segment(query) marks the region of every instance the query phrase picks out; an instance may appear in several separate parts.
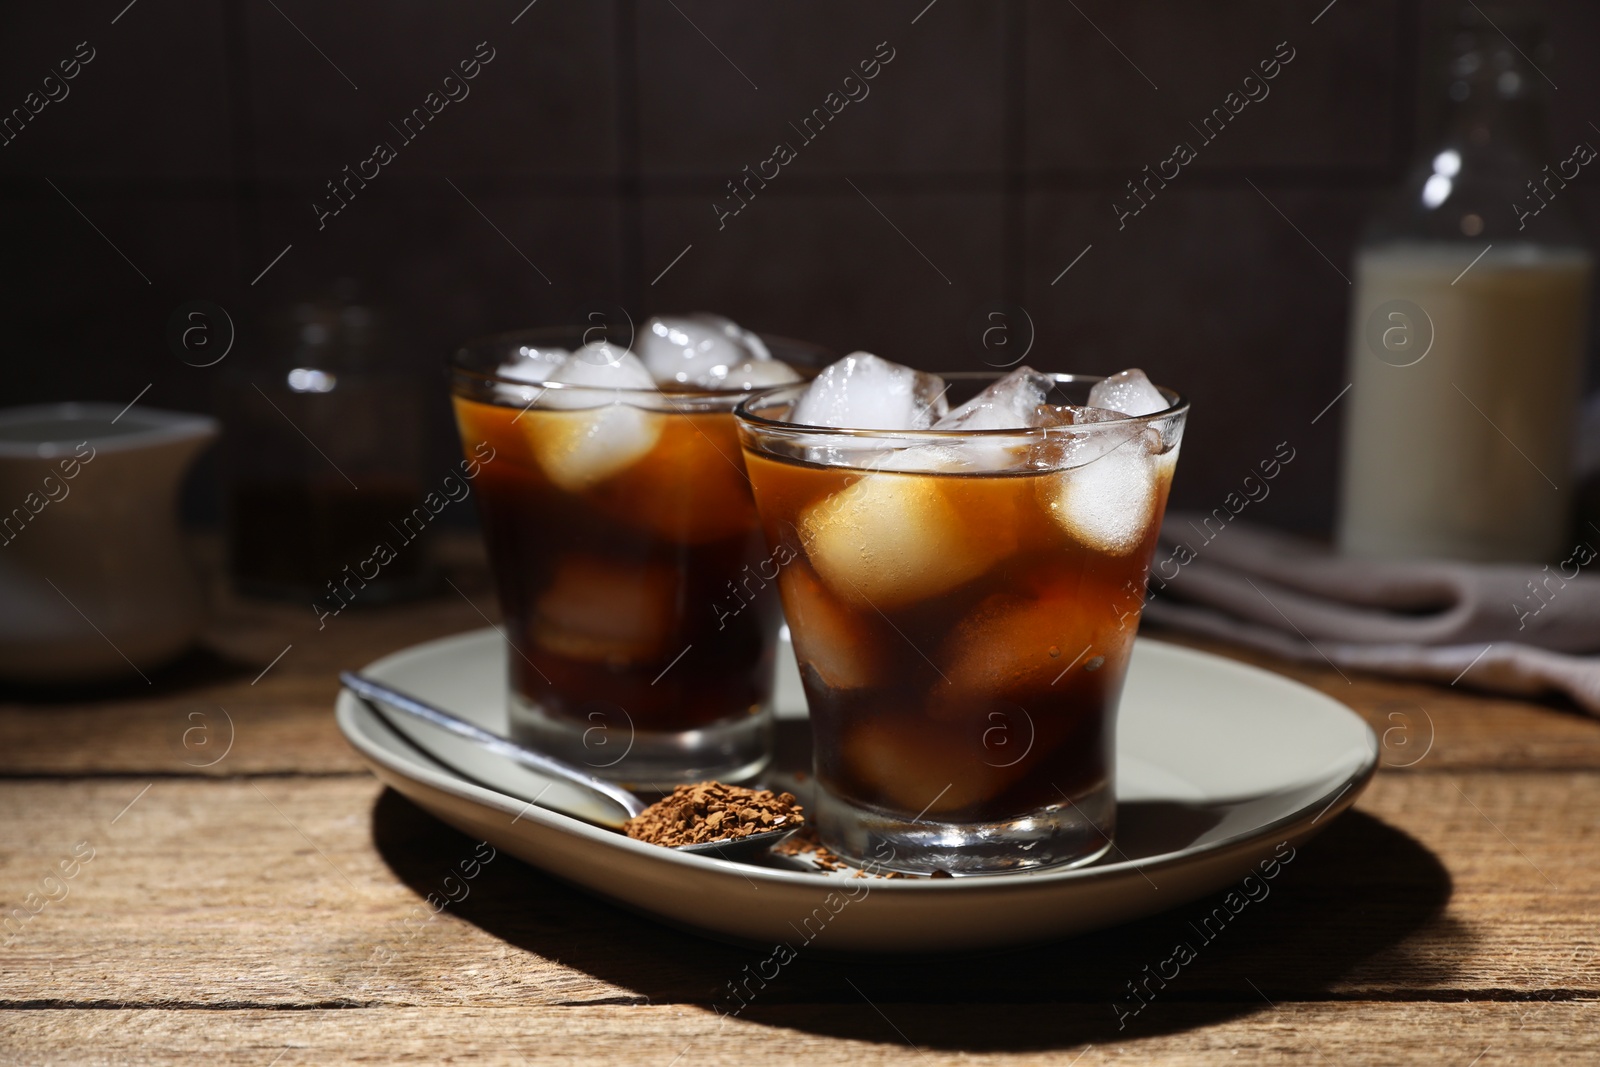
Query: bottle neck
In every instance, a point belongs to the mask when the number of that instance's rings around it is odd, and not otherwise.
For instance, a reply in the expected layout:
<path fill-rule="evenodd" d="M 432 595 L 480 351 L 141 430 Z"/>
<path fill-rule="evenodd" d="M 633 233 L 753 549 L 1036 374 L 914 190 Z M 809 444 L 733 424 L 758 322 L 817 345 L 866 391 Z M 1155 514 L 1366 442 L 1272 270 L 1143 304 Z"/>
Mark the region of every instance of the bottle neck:
<path fill-rule="evenodd" d="M 1459 152 L 1464 162 L 1497 170 L 1509 168 L 1521 171 L 1536 171 L 1550 159 L 1550 146 L 1548 108 L 1542 96 L 1531 94 L 1509 97 L 1489 92 L 1473 92 L 1463 100 L 1448 99 L 1441 108 L 1428 157 L 1445 148 Z"/>
<path fill-rule="evenodd" d="M 1418 155 L 1398 195 L 1375 217 L 1366 234 L 1369 242 L 1395 241 L 1532 243 L 1577 246 L 1582 240 L 1572 212 L 1573 194 L 1564 192 L 1566 179 L 1556 173 L 1545 190 L 1546 168 L 1559 168 L 1566 153 L 1556 153 L 1550 144 L 1546 80 L 1534 63 L 1547 60 L 1536 25 L 1501 22 L 1518 42 L 1486 28 L 1473 27 L 1469 18 L 1443 39 L 1430 105 L 1426 111 Z"/>

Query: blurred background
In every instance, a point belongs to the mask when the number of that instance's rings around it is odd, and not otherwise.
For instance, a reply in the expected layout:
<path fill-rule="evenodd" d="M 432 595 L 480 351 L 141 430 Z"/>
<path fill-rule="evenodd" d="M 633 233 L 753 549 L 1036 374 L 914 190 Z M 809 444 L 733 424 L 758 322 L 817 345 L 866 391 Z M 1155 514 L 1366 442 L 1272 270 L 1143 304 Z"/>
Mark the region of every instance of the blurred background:
<path fill-rule="evenodd" d="M 1449 6 L 1402 0 L 1230 1 L 1202 4 L 1042 0 L 720 3 L 703 0 L 563 0 L 315 5 L 298 0 L 227 0 L 214 4 L 97 2 L 12 8 L 0 42 L 0 110 L 20 107 L 62 61 L 90 54 L 62 97 L 8 128 L 0 154 L 7 344 L 5 404 L 87 399 L 213 413 L 277 364 L 285 308 L 316 297 L 361 305 L 383 329 L 364 334 L 365 357 L 419 382 L 417 414 L 378 429 L 443 474 L 458 459 L 442 367 L 457 341 L 490 331 L 574 322 L 588 306 L 623 307 L 633 318 L 703 307 L 757 329 L 942 370 L 1006 365 L 1024 350 L 1035 368 L 1101 373 L 1136 364 L 1195 404 L 1173 504 L 1208 509 L 1285 440 L 1297 456 L 1252 520 L 1319 534 L 1333 525 L 1341 417 L 1322 414 L 1344 388 L 1351 259 L 1362 224 L 1399 183 L 1420 140 L 1419 99 L 1434 91 L 1421 59 L 1430 24 Z M 1551 0 L 1551 163 L 1600 134 L 1600 7 L 1581 0 Z M 1294 56 L 1250 105 L 1136 216 L 1117 217 L 1129 183 L 1165 158 L 1259 63 Z M 893 56 L 810 141 L 796 128 L 868 60 Z M 202 464 L 185 506 L 191 521 L 220 521 L 215 457 Z M 728 184 L 761 167 L 783 141 L 796 156 L 735 206 Z M 479 72 L 408 134 L 401 123 L 475 57 Z M 1584 172 L 1563 195 L 1594 239 L 1596 180 Z M 366 164 L 381 141 L 394 149 L 375 177 L 329 189 Z"/>

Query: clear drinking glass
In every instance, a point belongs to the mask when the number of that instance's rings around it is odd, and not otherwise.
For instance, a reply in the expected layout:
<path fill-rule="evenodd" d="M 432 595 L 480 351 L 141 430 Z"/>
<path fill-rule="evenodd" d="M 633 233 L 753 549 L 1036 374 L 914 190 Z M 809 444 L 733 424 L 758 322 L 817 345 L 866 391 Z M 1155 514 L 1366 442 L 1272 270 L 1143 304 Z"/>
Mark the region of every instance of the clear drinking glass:
<path fill-rule="evenodd" d="M 811 811 L 824 843 L 845 857 L 911 871 L 984 872 L 1090 862 L 1110 848 L 1115 823 L 1114 762 L 1115 716 L 1187 411 L 1184 400 L 1163 389 L 1172 406 L 1151 416 L 1014 431 L 867 431 L 804 426 L 785 421 L 803 385 L 766 391 L 738 408 L 740 438 L 810 705 L 817 790 Z M 1095 378 L 1058 375 L 1052 401 L 1083 405 Z M 996 375 L 950 375 L 953 405 Z"/>
<path fill-rule="evenodd" d="M 594 770 L 599 776 L 645 788 L 710 779 L 740 781 L 759 775 L 771 757 L 771 694 L 780 607 L 773 590 L 756 576 L 765 552 L 736 436 L 733 409 L 746 392 L 583 388 L 500 377 L 495 371 L 525 347 L 578 349 L 600 339 L 626 348 L 630 338 L 591 328 L 507 334 L 467 343 L 451 364 L 453 400 L 466 458 L 480 465 L 473 482 L 509 644 L 509 720 L 512 733 L 532 747 Z M 775 358 L 794 363 L 815 362 L 807 345 L 766 337 Z"/>
<path fill-rule="evenodd" d="M 425 433 L 397 433 L 394 428 L 426 425 L 428 391 L 395 364 L 398 335 L 382 309 L 356 301 L 347 287 L 334 297 L 298 302 L 270 318 L 261 335 L 262 349 L 249 359 L 223 365 L 221 409 L 230 567 L 237 588 L 248 595 L 312 601 L 319 618 L 349 606 L 377 605 L 425 595 L 439 583 L 432 555 L 433 526 L 396 529 L 428 493 L 432 479 Z M 389 562 L 372 568 L 376 544 L 384 544 Z"/>

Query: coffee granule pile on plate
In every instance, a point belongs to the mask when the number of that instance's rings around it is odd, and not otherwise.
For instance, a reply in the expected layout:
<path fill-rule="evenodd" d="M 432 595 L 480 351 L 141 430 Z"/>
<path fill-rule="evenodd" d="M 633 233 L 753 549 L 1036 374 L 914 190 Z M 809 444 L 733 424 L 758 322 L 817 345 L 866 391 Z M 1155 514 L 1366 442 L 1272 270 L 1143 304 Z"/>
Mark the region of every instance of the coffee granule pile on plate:
<path fill-rule="evenodd" d="M 670 794 L 626 822 L 625 829 L 630 838 L 668 847 L 740 838 L 761 832 L 804 824 L 803 810 L 793 794 L 750 789 L 712 781 L 679 786 Z"/>
<path fill-rule="evenodd" d="M 810 861 L 819 871 L 828 873 L 851 870 L 849 863 L 822 844 L 814 826 L 807 825 L 773 849 L 774 854 L 798 858 L 809 857 Z M 850 874 L 850 878 L 907 879 L 916 876 L 896 871 L 879 871 L 875 867 L 871 870 L 856 869 Z"/>
<path fill-rule="evenodd" d="M 811 861 L 820 871 L 831 872 L 846 869 L 847 863 L 822 844 L 814 827 L 807 826 L 799 831 L 796 835 L 781 843 L 773 850 L 776 854 L 797 857 L 809 852 Z"/>

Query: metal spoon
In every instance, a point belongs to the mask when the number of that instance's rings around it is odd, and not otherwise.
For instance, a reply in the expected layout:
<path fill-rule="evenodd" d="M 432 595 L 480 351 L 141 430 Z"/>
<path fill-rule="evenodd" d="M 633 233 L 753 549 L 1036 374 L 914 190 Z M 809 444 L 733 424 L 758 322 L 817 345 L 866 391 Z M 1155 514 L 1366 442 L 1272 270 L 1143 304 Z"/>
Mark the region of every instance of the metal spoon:
<path fill-rule="evenodd" d="M 340 679 L 343 685 L 370 707 L 378 702 L 467 739 L 492 752 L 544 774 L 563 779 L 603 795 L 623 808 L 630 817 L 639 815 L 648 805 L 635 794 L 619 785 L 598 778 L 575 766 L 530 749 L 412 696 L 353 672 L 341 672 Z M 765 853 L 800 829 L 798 822 L 795 826 L 762 831 L 746 836 L 670 847 L 681 852 L 712 855 L 729 860 L 749 859 Z"/>

